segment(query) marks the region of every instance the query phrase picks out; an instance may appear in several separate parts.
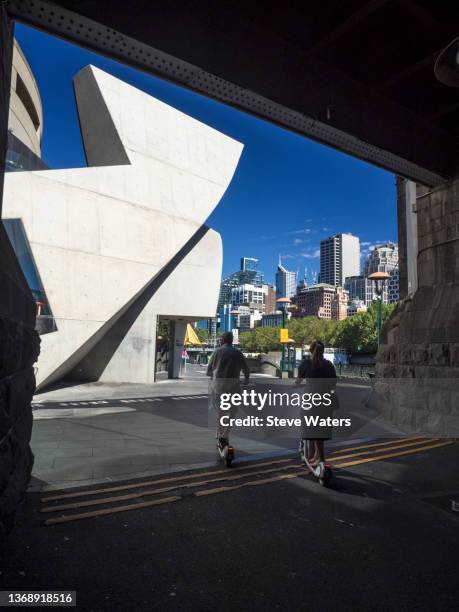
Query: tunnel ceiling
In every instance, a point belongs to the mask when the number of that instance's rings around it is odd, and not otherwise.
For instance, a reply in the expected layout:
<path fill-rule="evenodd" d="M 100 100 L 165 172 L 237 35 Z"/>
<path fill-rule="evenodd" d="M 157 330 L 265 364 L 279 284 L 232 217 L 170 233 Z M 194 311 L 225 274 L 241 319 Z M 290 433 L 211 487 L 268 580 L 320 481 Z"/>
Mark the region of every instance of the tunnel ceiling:
<path fill-rule="evenodd" d="M 125 3 L 78 1 L 43 2 L 15 0 L 6 3 L 11 16 L 220 100 L 420 182 L 434 185 L 458 173 L 459 90 L 445 86 L 436 80 L 433 69 L 437 55 L 459 32 L 459 4 L 418 0 L 324 0 L 312 2 L 285 0 L 281 3 L 238 2 L 207 0 L 159 1 L 133 0 Z"/>

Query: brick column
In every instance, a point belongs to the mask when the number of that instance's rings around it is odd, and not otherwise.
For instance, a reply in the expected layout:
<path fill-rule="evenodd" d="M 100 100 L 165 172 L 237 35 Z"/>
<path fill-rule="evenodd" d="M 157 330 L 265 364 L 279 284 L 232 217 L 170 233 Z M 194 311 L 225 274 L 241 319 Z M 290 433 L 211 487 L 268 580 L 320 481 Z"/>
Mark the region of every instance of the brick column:
<path fill-rule="evenodd" d="M 416 405 L 429 412 L 437 407 L 442 380 L 449 379 L 446 384 L 452 390 L 459 379 L 459 178 L 431 190 L 421 186 L 417 187 L 417 202 L 418 253 L 417 258 L 418 288 L 414 295 L 405 297 L 400 303 L 391 319 L 383 330 L 382 345 L 377 357 L 377 372 L 381 385 L 387 379 L 413 378 L 423 382 L 438 380 L 437 397 L 434 392 Z M 442 407 L 444 413 L 450 412 L 449 416 L 452 432 L 457 432 L 459 424 L 458 408 L 450 397 L 449 404 Z M 411 405 L 411 409 L 415 410 L 414 404 L 399 397 L 396 404 L 392 405 L 391 416 L 397 418 L 404 405 Z"/>

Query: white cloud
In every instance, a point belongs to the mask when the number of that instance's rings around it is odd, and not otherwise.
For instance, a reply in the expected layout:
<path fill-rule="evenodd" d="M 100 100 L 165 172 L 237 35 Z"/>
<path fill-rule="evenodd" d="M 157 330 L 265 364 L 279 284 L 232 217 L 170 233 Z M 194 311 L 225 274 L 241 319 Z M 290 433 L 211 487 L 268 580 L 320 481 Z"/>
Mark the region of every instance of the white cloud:
<path fill-rule="evenodd" d="M 301 253 L 300 256 L 306 258 L 316 258 L 320 257 L 320 251 L 318 248 L 317 250 L 305 252 Z"/>
<path fill-rule="evenodd" d="M 302 229 L 284 232 L 284 235 L 291 235 L 306 234 L 311 233 L 312 230 L 308 228 L 304 228 Z"/>
<path fill-rule="evenodd" d="M 295 238 L 293 241 L 293 245 L 295 246 L 303 243 L 305 241 L 299 238 Z"/>
<path fill-rule="evenodd" d="M 295 259 L 296 257 L 295 255 L 289 254 L 281 254 L 280 256 L 281 260 L 286 259 Z"/>

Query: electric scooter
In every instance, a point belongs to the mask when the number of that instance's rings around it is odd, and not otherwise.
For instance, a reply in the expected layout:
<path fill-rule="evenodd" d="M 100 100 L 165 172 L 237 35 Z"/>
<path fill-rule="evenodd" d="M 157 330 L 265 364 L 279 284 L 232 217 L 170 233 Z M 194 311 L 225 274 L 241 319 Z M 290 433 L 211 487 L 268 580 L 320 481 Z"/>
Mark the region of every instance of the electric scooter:
<path fill-rule="evenodd" d="M 301 461 L 304 462 L 308 469 L 318 481 L 321 486 L 326 486 L 332 477 L 333 475 L 331 464 L 324 462 L 320 462 L 315 466 L 310 464 L 308 459 L 313 453 L 313 445 L 312 440 L 302 439 L 299 445 L 299 449 Z"/>
<path fill-rule="evenodd" d="M 217 450 L 220 457 L 227 467 L 231 467 L 231 465 L 234 459 L 235 452 L 233 446 L 229 445 L 226 440 L 226 444 L 221 444 L 220 440 L 218 440 L 217 445 Z"/>

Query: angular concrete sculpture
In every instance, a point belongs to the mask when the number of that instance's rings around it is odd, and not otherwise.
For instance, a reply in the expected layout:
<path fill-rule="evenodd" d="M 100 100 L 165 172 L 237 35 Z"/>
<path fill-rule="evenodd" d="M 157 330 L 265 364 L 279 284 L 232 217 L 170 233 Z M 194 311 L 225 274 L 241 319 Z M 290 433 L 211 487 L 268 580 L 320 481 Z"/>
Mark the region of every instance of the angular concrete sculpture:
<path fill-rule="evenodd" d="M 64 377 L 122 382 L 153 382 L 154 374 L 156 325 L 158 314 L 175 321 L 175 349 L 173 374 L 177 376 L 186 322 L 215 315 L 222 261 L 221 237 L 203 224 L 224 194 L 234 174 L 242 149 L 241 144 L 131 86 L 89 65 L 74 78 L 74 86 L 88 168 L 9 173 L 5 176 L 4 219 L 21 219 L 41 281 L 55 319 L 57 331 L 43 335 L 37 373 L 39 389 Z"/>

